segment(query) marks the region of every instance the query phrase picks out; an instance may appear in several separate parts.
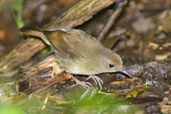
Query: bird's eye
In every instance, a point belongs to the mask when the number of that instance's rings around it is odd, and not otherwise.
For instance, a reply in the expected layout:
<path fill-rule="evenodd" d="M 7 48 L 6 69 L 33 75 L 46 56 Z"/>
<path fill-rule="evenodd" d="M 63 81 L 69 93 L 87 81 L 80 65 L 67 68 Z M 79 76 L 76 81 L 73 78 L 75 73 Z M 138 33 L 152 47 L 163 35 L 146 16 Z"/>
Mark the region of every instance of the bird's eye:
<path fill-rule="evenodd" d="M 109 67 L 112 68 L 114 67 L 114 64 L 109 64 Z"/>

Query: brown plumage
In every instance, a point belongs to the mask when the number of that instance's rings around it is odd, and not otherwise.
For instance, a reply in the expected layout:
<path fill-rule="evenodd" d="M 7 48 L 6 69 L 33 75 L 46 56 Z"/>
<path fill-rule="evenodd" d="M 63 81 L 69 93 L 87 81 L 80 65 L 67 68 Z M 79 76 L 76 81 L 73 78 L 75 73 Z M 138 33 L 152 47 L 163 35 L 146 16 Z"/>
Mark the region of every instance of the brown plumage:
<path fill-rule="evenodd" d="M 24 33 L 26 35 L 30 35 L 40 37 L 46 44 L 50 45 L 53 50 L 56 57 L 56 59 L 62 69 L 69 73 L 75 74 L 88 75 L 93 75 L 106 72 L 120 72 L 124 73 L 128 76 L 130 75 L 121 68 L 123 67 L 122 60 L 119 55 L 106 48 L 95 38 L 81 30 L 75 29 L 57 29 L 53 31 L 42 31 L 44 32 L 35 31 L 31 30 Z M 101 87 L 102 81 L 102 80 L 98 78 L 92 78 L 98 82 Z M 83 86 L 88 86 L 85 84 L 84 82 Z"/>
<path fill-rule="evenodd" d="M 43 32 L 52 46 L 58 61 L 59 65 L 67 72 L 75 74 L 81 74 L 88 75 L 97 74 L 105 72 L 113 72 L 120 71 L 122 68 L 122 62 L 121 58 L 117 54 L 106 48 L 98 41 L 95 38 L 80 30 L 72 29 L 73 30 L 65 31 L 61 30 L 53 31 L 47 31 Z M 110 67 L 113 65 L 115 67 Z"/>

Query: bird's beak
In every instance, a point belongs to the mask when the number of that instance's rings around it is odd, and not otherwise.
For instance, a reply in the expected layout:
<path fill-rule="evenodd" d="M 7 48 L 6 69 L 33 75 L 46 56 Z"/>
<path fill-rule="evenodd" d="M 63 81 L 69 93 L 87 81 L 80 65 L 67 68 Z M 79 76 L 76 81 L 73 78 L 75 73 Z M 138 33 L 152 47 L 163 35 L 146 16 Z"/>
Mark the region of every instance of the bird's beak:
<path fill-rule="evenodd" d="M 124 74 L 128 77 L 131 78 L 132 76 L 124 69 L 120 70 L 120 72 Z"/>

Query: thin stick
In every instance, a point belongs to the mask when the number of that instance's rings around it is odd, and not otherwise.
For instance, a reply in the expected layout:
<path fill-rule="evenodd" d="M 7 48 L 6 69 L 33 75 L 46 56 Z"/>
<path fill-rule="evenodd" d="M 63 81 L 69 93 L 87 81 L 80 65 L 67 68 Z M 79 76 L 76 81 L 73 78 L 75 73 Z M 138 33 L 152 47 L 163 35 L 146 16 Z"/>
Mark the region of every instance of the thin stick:
<path fill-rule="evenodd" d="M 115 22 L 118 16 L 119 16 L 123 9 L 126 4 L 127 4 L 128 0 L 123 0 L 125 1 L 118 1 L 117 3 L 117 7 L 118 7 L 115 12 L 114 10 L 113 13 L 109 19 L 107 23 L 107 25 L 106 23 L 102 31 L 99 35 L 97 39 L 100 41 L 103 39 L 104 39 L 104 38 L 109 31 L 112 26 Z"/>

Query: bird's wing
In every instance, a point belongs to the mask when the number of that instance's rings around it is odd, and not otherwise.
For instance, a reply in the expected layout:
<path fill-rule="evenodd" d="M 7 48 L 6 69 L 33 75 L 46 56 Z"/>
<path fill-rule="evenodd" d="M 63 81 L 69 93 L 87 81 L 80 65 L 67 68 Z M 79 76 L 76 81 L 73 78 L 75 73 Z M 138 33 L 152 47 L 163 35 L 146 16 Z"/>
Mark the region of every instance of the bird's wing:
<path fill-rule="evenodd" d="M 54 49 L 58 53 L 64 56 L 64 57 L 68 57 L 73 59 L 86 58 L 94 53 L 93 50 L 96 50 L 96 48 L 100 48 L 102 46 L 100 42 L 95 39 L 95 38 L 80 30 L 72 29 L 72 30 L 65 32 L 67 31 L 60 31 L 48 32 L 44 32 L 45 36 L 46 35 L 49 40 L 49 42 L 53 45 Z"/>

